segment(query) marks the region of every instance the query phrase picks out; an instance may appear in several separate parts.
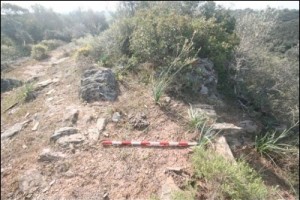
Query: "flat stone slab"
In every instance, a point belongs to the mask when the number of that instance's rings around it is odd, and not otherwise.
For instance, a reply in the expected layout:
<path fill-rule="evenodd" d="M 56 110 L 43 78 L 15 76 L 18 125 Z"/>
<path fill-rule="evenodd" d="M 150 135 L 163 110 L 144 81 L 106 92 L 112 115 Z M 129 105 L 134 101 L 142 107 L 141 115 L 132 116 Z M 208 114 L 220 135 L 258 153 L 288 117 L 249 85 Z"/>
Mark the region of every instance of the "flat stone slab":
<path fill-rule="evenodd" d="M 21 131 L 24 125 L 25 125 L 31 121 L 32 120 L 26 120 L 26 121 L 19 123 L 17 123 L 11 127 L 2 134 L 1 135 L 1 139 L 6 139 L 11 137 L 15 135 Z"/>
<path fill-rule="evenodd" d="M 52 149 L 47 148 L 45 149 L 43 149 L 43 150 L 39 156 L 38 161 L 41 162 L 50 162 L 55 161 L 66 158 L 66 155 L 60 152 L 54 152 L 50 150 Z"/>
<path fill-rule="evenodd" d="M 51 137 L 50 140 L 55 141 L 60 138 L 62 137 L 71 135 L 76 134 L 78 133 L 78 129 L 73 127 L 63 127 L 56 131 L 55 132 Z"/>
<path fill-rule="evenodd" d="M 231 150 L 229 146 L 225 137 L 223 136 L 219 137 L 216 141 L 215 146 L 215 151 L 229 161 L 231 161 L 235 163 L 236 162 Z"/>
<path fill-rule="evenodd" d="M 216 130 L 230 129 L 241 130 L 242 130 L 242 127 L 236 126 L 234 124 L 226 123 L 216 123 L 212 125 L 212 128 Z"/>
<path fill-rule="evenodd" d="M 78 144 L 84 142 L 85 138 L 82 134 L 72 134 L 74 135 L 65 136 L 58 139 L 57 142 L 58 144 L 64 147 L 69 145 L 70 144 Z"/>

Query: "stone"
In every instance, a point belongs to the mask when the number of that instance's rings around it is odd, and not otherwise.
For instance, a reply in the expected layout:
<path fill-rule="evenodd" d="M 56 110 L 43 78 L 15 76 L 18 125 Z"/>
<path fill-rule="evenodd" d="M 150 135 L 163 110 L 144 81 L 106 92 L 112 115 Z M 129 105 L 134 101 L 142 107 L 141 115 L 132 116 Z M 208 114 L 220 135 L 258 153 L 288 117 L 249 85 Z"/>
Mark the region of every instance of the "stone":
<path fill-rule="evenodd" d="M 36 122 L 32 129 L 32 131 L 36 131 L 38 129 L 39 123 L 40 122 Z"/>
<path fill-rule="evenodd" d="M 11 127 L 7 130 L 2 133 L 1 135 L 1 139 L 6 139 L 11 137 L 15 135 L 21 131 L 24 126 L 25 125 L 31 121 L 32 120 L 26 120 L 26 121 L 19 123 L 17 123 Z"/>
<path fill-rule="evenodd" d="M 251 120 L 245 120 L 240 122 L 239 121 L 239 126 L 243 128 L 243 130 L 247 132 L 248 133 L 257 133 L 258 131 L 258 127 L 255 122 L 254 122 Z"/>
<path fill-rule="evenodd" d="M 43 150 L 39 156 L 38 161 L 41 162 L 47 162 L 58 161 L 58 160 L 66 158 L 66 155 L 60 152 L 52 152 L 51 149 L 47 148 L 45 149 L 43 149 Z"/>
<path fill-rule="evenodd" d="M 48 95 L 49 95 L 53 93 L 54 91 L 55 93 L 55 89 L 53 89 L 49 91 L 45 94 Z"/>
<path fill-rule="evenodd" d="M 1 93 L 4 92 L 12 90 L 12 89 L 20 86 L 23 85 L 23 82 L 15 79 L 2 79 L 1 77 Z"/>
<path fill-rule="evenodd" d="M 171 171 L 176 172 L 177 172 L 177 173 L 182 171 L 182 168 L 180 167 L 170 167 L 166 168 L 165 172 Z"/>
<path fill-rule="evenodd" d="M 76 124 L 78 119 L 79 114 L 79 110 L 75 108 L 67 108 L 67 111 L 64 116 L 64 126 L 71 126 Z"/>
<path fill-rule="evenodd" d="M 134 116 L 130 117 L 129 123 L 135 128 L 138 129 L 143 129 L 149 126 L 150 123 L 145 119 L 147 119 L 145 114 L 142 112 L 140 113 L 138 113 Z"/>
<path fill-rule="evenodd" d="M 73 127 L 63 127 L 56 131 L 55 132 L 51 137 L 50 140 L 55 141 L 60 138 L 64 136 L 68 136 L 73 134 L 77 134 L 78 133 L 78 129 Z"/>
<path fill-rule="evenodd" d="M 212 129 L 217 130 L 231 129 L 242 130 L 242 128 L 238 126 L 233 125 L 235 124 L 227 123 L 214 123 L 211 127 Z"/>
<path fill-rule="evenodd" d="M 208 95 L 217 93 L 217 85 L 218 79 L 216 71 L 214 70 L 214 66 L 213 62 L 206 58 L 198 58 L 193 61 L 191 70 L 182 74 L 181 74 L 179 82 L 184 83 L 189 83 L 187 87 L 193 91 L 193 92 L 202 94 L 203 95 Z"/>
<path fill-rule="evenodd" d="M 36 84 L 35 83 L 35 88 L 38 89 L 39 89 L 43 88 L 47 86 L 53 82 L 51 79 L 49 79 L 44 81 L 43 81 Z"/>
<path fill-rule="evenodd" d="M 98 130 L 98 131 L 102 132 L 105 128 L 106 124 L 106 119 L 104 118 L 98 118 L 97 121 L 96 126 Z"/>
<path fill-rule="evenodd" d="M 100 133 L 98 129 L 89 129 L 88 131 L 88 135 L 89 139 L 93 142 L 98 140 L 99 138 Z"/>
<path fill-rule="evenodd" d="M 209 90 L 208 89 L 206 86 L 202 85 L 201 87 L 200 94 L 205 95 L 207 95 Z"/>
<path fill-rule="evenodd" d="M 70 135 L 59 138 L 57 141 L 58 144 L 64 147 L 69 146 L 69 144 L 79 144 L 83 142 L 84 142 L 85 138 L 82 134 L 72 134 L 74 135 Z"/>
<path fill-rule="evenodd" d="M 171 102 L 171 98 L 167 96 L 167 97 L 164 98 L 164 102 L 167 104 L 170 104 Z"/>
<path fill-rule="evenodd" d="M 21 192 L 25 195 L 32 195 L 38 190 L 46 187 L 47 185 L 46 178 L 42 176 L 40 172 L 36 169 L 31 169 L 27 171 L 20 177 L 19 182 L 19 188 Z"/>
<path fill-rule="evenodd" d="M 177 185 L 175 183 L 172 177 L 167 177 L 167 178 L 161 188 L 160 197 L 161 200 L 171 200 L 172 198 L 172 194 L 176 191 L 181 191 Z"/>
<path fill-rule="evenodd" d="M 213 106 L 205 104 L 195 104 L 191 106 L 193 107 L 193 109 L 200 114 L 204 114 L 211 118 L 216 119 L 218 115 L 217 114 Z"/>
<path fill-rule="evenodd" d="M 112 121 L 115 122 L 116 122 L 120 121 L 121 117 L 120 113 L 119 112 L 115 112 L 112 117 Z"/>
<path fill-rule="evenodd" d="M 89 103 L 92 102 L 101 100 L 106 101 L 106 100 L 111 101 L 117 100 L 116 99 L 118 95 L 117 83 L 115 77 L 115 76 L 111 69 L 101 68 L 99 69 L 89 69 L 84 71 L 81 81 L 80 93 L 79 94 L 81 99 Z"/>
<path fill-rule="evenodd" d="M 218 137 L 215 143 L 215 151 L 229 161 L 234 162 L 235 164 L 235 159 L 229 146 L 225 137 L 224 136 L 220 136 L 219 139 Z"/>

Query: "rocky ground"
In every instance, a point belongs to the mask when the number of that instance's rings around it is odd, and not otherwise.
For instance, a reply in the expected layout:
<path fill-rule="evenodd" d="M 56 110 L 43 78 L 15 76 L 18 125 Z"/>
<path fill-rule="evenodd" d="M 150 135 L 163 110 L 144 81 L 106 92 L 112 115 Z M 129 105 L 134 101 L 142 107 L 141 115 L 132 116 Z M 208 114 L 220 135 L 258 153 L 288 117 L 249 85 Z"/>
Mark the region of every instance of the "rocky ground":
<path fill-rule="evenodd" d="M 162 199 L 169 199 L 172 190 L 182 188 L 187 180 L 191 177 L 193 170 L 189 159 L 192 152 L 192 148 L 103 147 L 101 143 L 104 139 L 119 140 L 144 140 L 159 141 L 163 140 L 174 141 L 184 140 L 195 141 L 198 136 L 187 129 L 186 122 L 188 118 L 187 112 L 189 105 L 177 99 L 164 96 L 161 106 L 156 105 L 153 100 L 150 87 L 142 85 L 134 76 L 115 84 L 108 84 L 108 89 L 116 89 L 117 93 L 111 92 L 108 96 L 102 95 L 90 95 L 85 99 L 81 96 L 103 85 L 98 85 L 92 88 L 85 88 L 85 92 L 82 91 L 81 72 L 78 67 L 73 56 L 69 56 L 76 47 L 67 45 L 52 51 L 49 59 L 39 62 L 28 59 L 14 65 L 11 71 L 5 73 L 6 77 L 19 80 L 23 82 L 33 81 L 36 90 L 34 99 L 26 103 L 20 104 L 5 111 L 1 107 L 1 198 L 6 199 L 148 199 L 153 196 Z M 209 105 L 199 103 L 193 105 L 210 114 L 220 122 L 215 129 L 222 129 L 226 138 L 221 138 L 217 146 L 221 153 L 232 158 L 241 149 L 246 145 L 251 145 L 251 133 L 260 128 L 259 124 L 251 120 L 239 110 L 221 102 Z M 1 101 L 7 99 L 16 89 L 1 94 Z M 100 79 L 111 80 L 111 76 L 104 76 Z M 203 86 L 200 91 L 207 94 L 207 89 Z M 90 98 L 98 100 L 89 102 Z"/>

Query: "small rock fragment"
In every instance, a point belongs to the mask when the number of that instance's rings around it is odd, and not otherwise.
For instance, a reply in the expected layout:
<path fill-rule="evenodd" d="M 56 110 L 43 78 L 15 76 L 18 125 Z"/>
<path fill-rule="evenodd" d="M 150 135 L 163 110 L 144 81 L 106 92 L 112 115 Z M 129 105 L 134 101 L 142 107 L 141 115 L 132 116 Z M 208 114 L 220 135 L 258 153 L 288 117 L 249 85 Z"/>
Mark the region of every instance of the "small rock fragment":
<path fill-rule="evenodd" d="M 171 100 L 171 98 L 167 96 L 167 97 L 164 98 L 164 102 L 167 104 L 170 104 Z"/>
<path fill-rule="evenodd" d="M 38 129 L 39 123 L 40 122 L 36 122 L 32 129 L 32 131 L 36 131 Z"/>
<path fill-rule="evenodd" d="M 97 121 L 97 125 L 96 125 L 98 130 L 100 131 L 100 132 L 104 130 L 106 125 L 106 119 L 104 118 L 99 118 Z"/>
<path fill-rule="evenodd" d="M 201 87 L 200 94 L 207 95 L 208 93 L 208 88 L 206 86 L 202 85 Z"/>
<path fill-rule="evenodd" d="M 120 121 L 121 117 L 120 113 L 119 112 L 115 112 L 112 117 L 112 121 L 115 122 L 116 122 Z"/>
<path fill-rule="evenodd" d="M 137 113 L 134 117 L 130 117 L 129 123 L 135 128 L 139 129 L 143 129 L 149 126 L 150 123 L 147 120 L 146 116 L 142 111 L 141 113 Z"/>

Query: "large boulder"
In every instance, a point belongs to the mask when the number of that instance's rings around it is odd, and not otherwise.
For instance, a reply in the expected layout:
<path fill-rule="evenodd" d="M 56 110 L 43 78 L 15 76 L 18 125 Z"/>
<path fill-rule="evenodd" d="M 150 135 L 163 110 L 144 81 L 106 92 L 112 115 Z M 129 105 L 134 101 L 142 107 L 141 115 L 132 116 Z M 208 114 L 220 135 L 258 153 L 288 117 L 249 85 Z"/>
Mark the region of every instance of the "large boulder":
<path fill-rule="evenodd" d="M 1 93 L 4 92 L 11 90 L 14 88 L 21 86 L 23 83 L 23 82 L 18 80 L 12 79 L 1 79 Z"/>
<path fill-rule="evenodd" d="M 114 73 L 113 73 L 111 69 L 102 68 L 98 69 L 89 69 L 84 71 L 81 81 L 80 96 L 80 98 L 88 102 L 98 101 L 99 100 L 103 100 L 114 101 L 117 97 L 118 93 L 117 88 L 117 84 Z"/>

